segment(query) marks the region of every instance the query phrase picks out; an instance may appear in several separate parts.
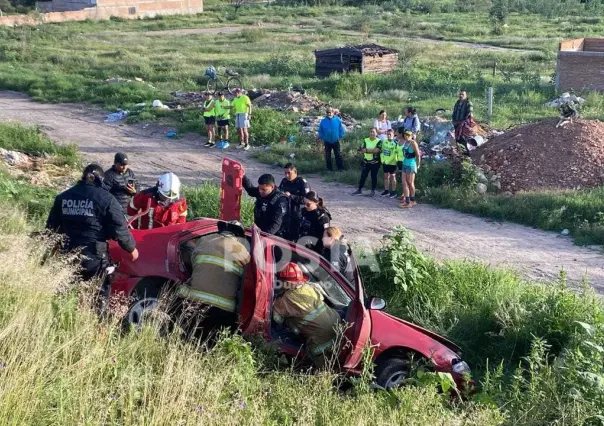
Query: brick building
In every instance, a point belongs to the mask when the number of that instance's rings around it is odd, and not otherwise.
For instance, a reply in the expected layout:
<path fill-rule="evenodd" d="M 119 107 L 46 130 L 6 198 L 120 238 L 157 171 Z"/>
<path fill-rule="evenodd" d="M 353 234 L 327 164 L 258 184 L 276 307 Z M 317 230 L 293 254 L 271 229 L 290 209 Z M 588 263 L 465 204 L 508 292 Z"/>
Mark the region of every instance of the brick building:
<path fill-rule="evenodd" d="M 83 20 L 90 19 L 107 19 L 111 17 L 132 18 L 153 17 L 159 15 L 195 14 L 203 12 L 203 0 L 53 0 L 36 2 L 37 9 L 42 13 L 38 15 L 12 15 L 0 17 L 0 25 L 12 26 L 17 25 L 35 25 L 41 23 L 46 23 Z"/>
<path fill-rule="evenodd" d="M 579 90 L 586 89 L 604 91 L 604 39 L 590 38 L 581 38 L 583 39 L 568 40 L 560 43 L 557 61 L 556 80 L 556 89 L 566 91 L 573 89 Z"/>

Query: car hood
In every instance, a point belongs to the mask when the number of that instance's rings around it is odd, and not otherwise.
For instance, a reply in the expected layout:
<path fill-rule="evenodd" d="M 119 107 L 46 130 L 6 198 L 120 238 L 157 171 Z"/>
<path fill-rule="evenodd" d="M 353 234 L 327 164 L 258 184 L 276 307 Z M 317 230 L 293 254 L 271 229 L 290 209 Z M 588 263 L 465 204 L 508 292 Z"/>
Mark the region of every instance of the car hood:
<path fill-rule="evenodd" d="M 396 329 L 397 324 L 405 328 L 410 328 L 417 332 L 422 334 L 443 345 L 450 350 L 454 352 L 459 356 L 461 355 L 461 348 L 457 345 L 444 337 L 413 323 L 404 320 L 382 311 L 371 310 L 372 323 L 373 327 L 372 334 L 375 332 L 379 332 L 377 328 L 379 323 L 382 329 L 387 330 L 388 333 L 398 333 Z M 377 335 L 377 340 L 381 340 Z"/>

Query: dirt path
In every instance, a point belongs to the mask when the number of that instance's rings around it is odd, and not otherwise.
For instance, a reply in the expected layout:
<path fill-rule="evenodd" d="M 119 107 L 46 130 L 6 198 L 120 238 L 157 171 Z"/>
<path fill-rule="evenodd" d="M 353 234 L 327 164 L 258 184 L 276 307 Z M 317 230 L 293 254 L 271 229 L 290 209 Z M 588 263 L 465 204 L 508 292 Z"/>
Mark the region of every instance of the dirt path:
<path fill-rule="evenodd" d="M 453 211 L 425 205 L 406 211 L 399 209 L 395 200 L 349 196 L 353 188 L 347 185 L 322 182 L 320 178 L 310 177 L 311 186 L 329 202 L 329 207 L 334 217 L 333 224 L 342 227 L 351 239 L 359 243 L 374 244 L 395 225 L 403 225 L 412 231 L 419 248 L 441 259 L 456 258 L 480 259 L 491 265 L 503 265 L 518 269 L 528 277 L 535 279 L 553 279 L 563 267 L 570 279 L 576 283 L 587 276 L 599 292 L 604 293 L 604 257 L 598 251 L 574 246 L 570 238 L 514 224 L 493 222 Z M 36 104 L 24 95 L 10 92 L 0 92 L 0 120 L 11 120 L 38 125 L 59 143 L 77 143 L 85 158 L 109 166 L 116 151 L 123 150 L 129 154 L 134 170 L 142 181 L 151 184 L 161 172 L 171 170 L 189 184 L 210 180 L 218 181 L 222 156 L 226 155 L 243 161 L 249 174 L 254 179 L 263 172 L 269 171 L 272 167 L 255 162 L 245 152 L 209 150 L 199 146 L 197 136 L 191 135 L 179 140 L 165 138 L 165 128 L 104 124 L 102 111 L 79 105 Z M 271 171 L 280 178 L 282 171 L 275 169 Z"/>
<path fill-rule="evenodd" d="M 136 32 L 124 32 L 119 34 L 155 36 L 163 36 L 168 35 L 183 36 L 199 34 L 230 34 L 238 32 L 248 28 L 263 29 L 269 30 L 291 28 L 269 23 L 263 23 L 262 25 L 213 27 L 199 28 L 193 28 L 166 30 L 160 30 Z M 405 39 L 419 42 L 437 44 L 449 44 L 457 47 L 479 49 L 484 50 L 523 53 L 531 52 L 534 50 L 503 47 L 488 44 L 436 39 L 416 36 L 409 36 Z M 359 32 L 349 30 L 333 29 L 333 32 L 349 36 L 364 36 Z M 314 31 L 313 27 L 298 25 L 293 26 L 302 32 L 309 33 Z M 372 37 L 388 37 L 388 34 L 372 33 Z M 97 34 L 107 34 L 112 32 L 104 31 Z"/>

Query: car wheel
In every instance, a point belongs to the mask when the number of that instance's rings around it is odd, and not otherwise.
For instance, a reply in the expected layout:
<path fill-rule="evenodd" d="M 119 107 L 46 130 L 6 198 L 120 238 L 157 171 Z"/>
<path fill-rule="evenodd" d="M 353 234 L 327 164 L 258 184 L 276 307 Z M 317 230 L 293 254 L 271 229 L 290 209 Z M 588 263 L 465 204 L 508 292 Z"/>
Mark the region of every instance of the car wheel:
<path fill-rule="evenodd" d="M 385 389 L 392 389 L 401 386 L 405 380 L 409 378 L 411 371 L 411 363 L 408 359 L 400 358 L 387 358 L 378 364 L 375 369 L 375 381 L 377 385 Z"/>
<path fill-rule="evenodd" d="M 159 305 L 159 296 L 162 289 L 163 285 L 158 282 L 155 282 L 146 284 L 137 289 L 132 302 L 124 319 L 124 325 L 126 329 L 133 328 L 140 331 L 145 321 L 158 317 L 154 313 L 158 312 L 157 309 Z"/>

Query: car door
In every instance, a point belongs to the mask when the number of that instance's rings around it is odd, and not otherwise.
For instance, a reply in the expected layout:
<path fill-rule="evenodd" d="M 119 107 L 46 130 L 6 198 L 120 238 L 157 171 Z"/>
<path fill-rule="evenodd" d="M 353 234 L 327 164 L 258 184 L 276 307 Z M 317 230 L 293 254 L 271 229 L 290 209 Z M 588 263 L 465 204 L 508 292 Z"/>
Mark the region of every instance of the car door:
<path fill-rule="evenodd" d="M 242 313 L 241 331 L 244 336 L 266 332 L 267 328 L 266 325 L 268 320 L 269 305 L 272 298 L 273 286 L 273 267 L 272 256 L 270 250 L 270 242 L 260 234 L 260 229 L 254 225 L 252 227 L 252 245 L 251 249 L 252 257 L 251 268 L 247 269 L 244 285 L 244 292 L 243 309 L 250 312 L 246 315 Z M 249 293 L 253 288 L 253 294 Z M 249 289 L 246 293 L 245 288 Z"/>
<path fill-rule="evenodd" d="M 371 321 L 369 313 L 365 305 L 365 299 L 364 290 L 359 276 L 355 276 L 355 294 L 348 310 L 346 317 L 347 326 L 341 348 L 340 357 L 344 370 L 356 370 L 362 359 L 364 347 L 368 344 L 371 330 Z"/>

